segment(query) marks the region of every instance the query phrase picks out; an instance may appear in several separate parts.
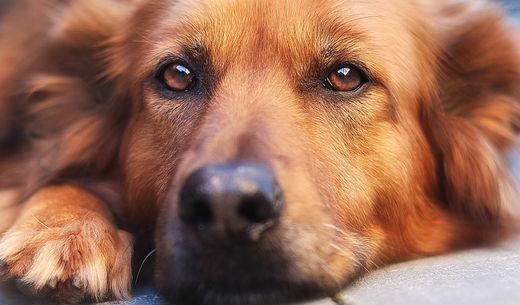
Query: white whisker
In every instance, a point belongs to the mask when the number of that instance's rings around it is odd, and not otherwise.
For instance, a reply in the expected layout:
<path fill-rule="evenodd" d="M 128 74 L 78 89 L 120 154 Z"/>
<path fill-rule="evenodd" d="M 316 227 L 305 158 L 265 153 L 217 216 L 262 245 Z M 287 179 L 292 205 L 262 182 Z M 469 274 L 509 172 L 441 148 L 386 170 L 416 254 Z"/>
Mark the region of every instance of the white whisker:
<path fill-rule="evenodd" d="M 39 219 L 34 215 L 31 216 L 41 225 L 47 229 L 50 229 L 50 227 L 48 226 Z"/>
<path fill-rule="evenodd" d="M 350 243 L 350 245 L 359 251 L 363 251 L 363 247 L 360 245 L 360 241 L 355 237 L 359 237 L 357 233 L 352 232 L 348 232 L 340 228 L 335 225 L 329 223 L 325 223 L 324 226 L 340 234 L 339 236 L 342 240 Z M 347 251 L 335 243 L 329 243 L 329 246 L 337 251 L 340 255 L 344 257 L 354 264 L 355 266 L 363 268 L 367 273 L 369 270 L 365 264 L 360 261 L 356 255 L 354 250 L 354 252 Z"/>
<path fill-rule="evenodd" d="M 135 284 L 137 284 L 140 274 L 144 266 L 144 265 L 149 258 L 150 257 L 155 253 L 157 249 L 156 248 L 151 251 L 146 256 L 143 260 L 137 273 L 135 281 Z"/>

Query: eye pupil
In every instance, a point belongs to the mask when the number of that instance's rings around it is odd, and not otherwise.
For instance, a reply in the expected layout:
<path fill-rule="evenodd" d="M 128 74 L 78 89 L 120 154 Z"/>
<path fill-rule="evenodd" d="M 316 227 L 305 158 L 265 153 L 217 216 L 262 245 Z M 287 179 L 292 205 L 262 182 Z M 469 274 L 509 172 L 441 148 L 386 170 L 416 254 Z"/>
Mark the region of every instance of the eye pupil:
<path fill-rule="evenodd" d="M 169 65 L 163 70 L 161 78 L 163 82 L 170 90 L 175 91 L 187 91 L 190 87 L 194 80 L 194 76 L 190 69 L 184 65 L 180 64 L 174 64 Z"/>
<path fill-rule="evenodd" d="M 354 91 L 360 88 L 366 81 L 363 73 L 358 69 L 354 67 L 343 67 L 335 71 L 330 74 L 327 79 L 327 87 L 332 90 L 345 92 Z"/>

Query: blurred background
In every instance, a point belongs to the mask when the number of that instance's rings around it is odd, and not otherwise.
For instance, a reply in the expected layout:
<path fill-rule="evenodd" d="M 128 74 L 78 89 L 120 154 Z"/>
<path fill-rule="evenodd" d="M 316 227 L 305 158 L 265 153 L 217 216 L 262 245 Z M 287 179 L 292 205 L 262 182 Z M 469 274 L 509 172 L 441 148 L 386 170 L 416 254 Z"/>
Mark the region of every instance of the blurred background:
<path fill-rule="evenodd" d="M 503 0 L 497 2 L 501 2 L 509 11 L 511 15 L 512 16 L 516 18 L 516 21 L 519 25 L 520 23 L 520 0 Z"/>

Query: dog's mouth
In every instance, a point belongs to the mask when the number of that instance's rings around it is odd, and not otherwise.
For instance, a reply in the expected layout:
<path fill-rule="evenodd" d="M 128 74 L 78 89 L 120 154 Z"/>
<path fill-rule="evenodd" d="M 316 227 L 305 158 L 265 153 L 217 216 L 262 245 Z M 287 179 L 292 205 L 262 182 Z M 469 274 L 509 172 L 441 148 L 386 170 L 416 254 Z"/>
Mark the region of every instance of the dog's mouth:
<path fill-rule="evenodd" d="M 207 305 L 211 304 L 218 305 L 249 305 L 272 304 L 282 304 L 291 303 L 303 300 L 307 300 L 312 296 L 317 296 L 313 291 L 314 287 L 310 286 L 294 286 L 288 283 L 270 283 L 271 286 L 262 287 L 257 284 L 249 289 L 223 289 L 197 283 L 199 284 L 184 285 L 175 289 L 175 293 L 169 299 L 173 304 L 186 305 Z M 276 287 L 272 285 L 279 285 Z"/>
<path fill-rule="evenodd" d="M 218 253 L 213 253 L 203 259 L 190 253 L 191 258 L 183 258 L 182 253 L 174 258 L 175 262 L 170 264 L 171 268 L 163 269 L 156 267 L 157 282 L 162 293 L 168 300 L 177 305 L 243 305 L 282 304 L 322 297 L 329 295 L 324 287 L 318 282 L 299 280 L 292 274 L 288 260 L 282 255 L 278 254 L 274 256 L 268 253 L 264 253 L 250 249 L 241 249 L 239 253 L 229 251 Z M 158 266 L 165 265 L 159 261 Z"/>

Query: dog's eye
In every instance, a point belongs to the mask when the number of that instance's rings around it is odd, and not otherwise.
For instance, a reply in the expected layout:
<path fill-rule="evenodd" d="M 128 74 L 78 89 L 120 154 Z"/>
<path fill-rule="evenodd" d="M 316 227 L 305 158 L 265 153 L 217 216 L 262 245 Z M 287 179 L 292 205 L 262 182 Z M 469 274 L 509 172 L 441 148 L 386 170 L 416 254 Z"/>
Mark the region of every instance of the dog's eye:
<path fill-rule="evenodd" d="M 195 76 L 191 70 L 186 65 L 179 63 L 172 63 L 165 66 L 161 71 L 159 78 L 167 88 L 173 91 L 185 91 L 189 90 L 194 81 Z"/>
<path fill-rule="evenodd" d="M 359 69 L 355 67 L 351 66 L 346 66 L 340 68 L 329 74 L 326 80 L 325 86 L 331 90 L 347 92 L 354 91 L 358 89 L 366 83 L 366 78 L 364 73 Z"/>

